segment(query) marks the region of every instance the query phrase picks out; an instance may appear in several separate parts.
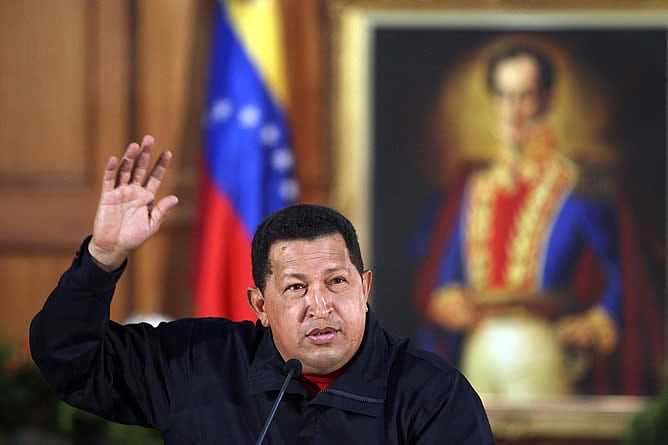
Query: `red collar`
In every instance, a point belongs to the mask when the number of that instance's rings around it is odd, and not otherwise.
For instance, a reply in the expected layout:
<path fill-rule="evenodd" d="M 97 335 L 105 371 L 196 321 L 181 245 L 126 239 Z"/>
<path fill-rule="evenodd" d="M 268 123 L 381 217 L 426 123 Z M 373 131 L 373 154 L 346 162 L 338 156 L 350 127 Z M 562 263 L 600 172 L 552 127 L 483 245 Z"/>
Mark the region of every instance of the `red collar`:
<path fill-rule="evenodd" d="M 344 371 L 341 369 L 325 375 L 319 375 L 303 373 L 299 379 L 304 385 L 311 394 L 311 395 L 315 395 L 316 393 L 325 389 Z"/>

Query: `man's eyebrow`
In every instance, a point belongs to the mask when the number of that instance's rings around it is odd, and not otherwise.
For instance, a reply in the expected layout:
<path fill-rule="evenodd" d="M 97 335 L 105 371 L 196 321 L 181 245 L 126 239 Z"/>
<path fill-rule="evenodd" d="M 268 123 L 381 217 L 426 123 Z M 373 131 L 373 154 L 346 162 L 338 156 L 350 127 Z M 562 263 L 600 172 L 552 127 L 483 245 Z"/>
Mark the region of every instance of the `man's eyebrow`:
<path fill-rule="evenodd" d="M 305 280 L 307 278 L 306 274 L 301 273 L 297 272 L 289 272 L 282 274 L 281 278 L 285 279 L 288 278 L 296 278 L 301 280 Z M 339 272 L 349 272 L 349 268 L 342 266 L 336 266 L 325 269 L 323 273 L 328 274 Z"/>
<path fill-rule="evenodd" d="M 281 278 L 285 279 L 286 278 L 296 278 L 301 280 L 305 280 L 306 279 L 306 275 L 302 273 L 294 272 L 292 273 L 283 273 L 281 277 Z"/>
<path fill-rule="evenodd" d="M 333 267 L 325 269 L 325 274 L 342 273 L 348 274 L 350 271 L 348 267 L 340 266 L 335 266 L 337 267 Z"/>

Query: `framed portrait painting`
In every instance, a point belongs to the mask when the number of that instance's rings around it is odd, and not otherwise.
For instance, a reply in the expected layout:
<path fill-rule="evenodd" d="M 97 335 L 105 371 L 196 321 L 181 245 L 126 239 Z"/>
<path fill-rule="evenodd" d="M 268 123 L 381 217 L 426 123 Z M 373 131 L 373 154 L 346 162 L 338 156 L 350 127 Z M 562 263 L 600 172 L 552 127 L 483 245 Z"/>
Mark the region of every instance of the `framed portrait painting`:
<path fill-rule="evenodd" d="M 630 418 L 664 385 L 666 333 L 665 238 L 666 216 L 666 126 L 668 11 L 646 3 L 641 8 L 620 4 L 612 8 L 564 7 L 563 3 L 494 3 L 492 10 L 484 3 L 375 1 L 335 1 L 330 4 L 332 113 L 331 134 L 336 169 L 333 204 L 350 217 L 358 228 L 363 250 L 375 274 L 371 305 L 385 326 L 455 363 L 481 394 L 497 432 L 555 434 L 618 437 Z"/>

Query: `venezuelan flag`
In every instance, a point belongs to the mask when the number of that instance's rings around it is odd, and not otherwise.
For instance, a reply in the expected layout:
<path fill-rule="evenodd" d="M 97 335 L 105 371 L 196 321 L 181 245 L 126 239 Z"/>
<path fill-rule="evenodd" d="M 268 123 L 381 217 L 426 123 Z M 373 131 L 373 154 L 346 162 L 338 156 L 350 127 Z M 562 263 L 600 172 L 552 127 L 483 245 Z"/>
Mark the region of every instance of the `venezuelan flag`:
<path fill-rule="evenodd" d="M 274 0 L 220 0 L 216 5 L 210 60 L 208 90 L 198 203 L 198 220 L 196 224 L 194 315 L 224 317 L 234 320 L 256 320 L 246 300 L 246 288 L 253 285 L 250 252 L 251 236 L 263 218 L 296 200 L 298 189 L 293 173 L 294 158 L 290 146 L 284 109 L 287 93 L 283 60 L 283 44 L 280 23 L 280 7 Z"/>

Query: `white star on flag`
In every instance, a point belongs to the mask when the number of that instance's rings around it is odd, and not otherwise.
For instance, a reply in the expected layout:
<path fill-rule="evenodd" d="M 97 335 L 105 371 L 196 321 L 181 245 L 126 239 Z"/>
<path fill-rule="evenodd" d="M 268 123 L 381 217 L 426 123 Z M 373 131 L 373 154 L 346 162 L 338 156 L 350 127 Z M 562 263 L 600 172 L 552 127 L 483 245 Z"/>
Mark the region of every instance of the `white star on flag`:
<path fill-rule="evenodd" d="M 260 133 L 260 138 L 261 142 L 265 145 L 273 145 L 277 143 L 280 137 L 280 131 L 277 125 L 273 123 L 267 123 L 261 128 Z"/>
<path fill-rule="evenodd" d="M 248 128 L 253 127 L 257 125 L 260 119 L 261 114 L 259 109 L 255 106 L 250 105 L 246 105 L 239 111 L 238 118 L 241 126 Z"/>
<path fill-rule="evenodd" d="M 211 108 L 209 119 L 211 124 L 213 124 L 225 121 L 231 115 L 233 111 L 233 107 L 231 102 L 229 99 L 223 98 L 215 101 Z"/>
<path fill-rule="evenodd" d="M 279 186 L 279 193 L 281 197 L 287 200 L 295 200 L 298 196 L 299 192 L 299 188 L 298 184 L 293 178 L 287 178 L 282 180 Z"/>
<path fill-rule="evenodd" d="M 286 172 L 293 166 L 294 160 L 291 150 L 287 146 L 279 149 L 274 150 L 272 157 L 272 167 L 276 170 L 280 172 Z"/>

